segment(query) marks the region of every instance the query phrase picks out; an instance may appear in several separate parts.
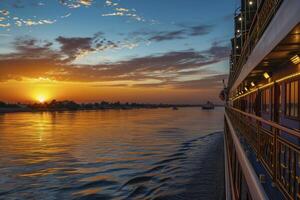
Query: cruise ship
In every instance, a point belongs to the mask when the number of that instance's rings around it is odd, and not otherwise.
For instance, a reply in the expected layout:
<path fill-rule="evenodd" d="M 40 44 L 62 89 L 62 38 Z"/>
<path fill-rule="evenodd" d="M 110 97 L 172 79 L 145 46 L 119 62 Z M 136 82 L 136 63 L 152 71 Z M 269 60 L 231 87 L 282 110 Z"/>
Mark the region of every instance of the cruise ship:
<path fill-rule="evenodd" d="M 230 72 L 225 94 L 226 101 L 224 131 L 225 161 L 225 177 L 226 199 L 270 199 L 274 200 L 281 199 L 300 199 L 300 68 L 300 0 L 241 0 L 239 8 L 235 10 L 234 21 L 234 36 L 231 40 L 232 48 L 230 60 Z"/>

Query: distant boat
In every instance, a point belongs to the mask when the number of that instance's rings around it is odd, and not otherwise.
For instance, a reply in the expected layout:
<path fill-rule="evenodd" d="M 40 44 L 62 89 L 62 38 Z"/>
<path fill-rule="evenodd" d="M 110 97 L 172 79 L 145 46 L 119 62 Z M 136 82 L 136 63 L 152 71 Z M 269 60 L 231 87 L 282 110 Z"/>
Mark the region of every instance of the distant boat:
<path fill-rule="evenodd" d="M 174 106 L 172 109 L 174 110 L 178 110 L 178 108 Z"/>
<path fill-rule="evenodd" d="M 212 102 L 208 101 L 207 102 L 207 103 L 203 105 L 202 104 L 202 109 L 205 110 L 209 110 L 214 109 L 214 104 Z"/>

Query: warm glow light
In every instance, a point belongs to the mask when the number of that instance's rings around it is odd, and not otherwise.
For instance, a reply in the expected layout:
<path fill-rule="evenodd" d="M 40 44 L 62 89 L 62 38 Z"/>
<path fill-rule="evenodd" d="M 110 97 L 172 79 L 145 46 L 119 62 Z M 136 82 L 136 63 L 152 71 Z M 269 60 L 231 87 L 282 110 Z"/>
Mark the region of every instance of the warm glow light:
<path fill-rule="evenodd" d="M 294 56 L 290 59 L 292 63 L 293 62 L 295 64 L 299 64 L 300 62 L 300 57 L 297 55 Z"/>
<path fill-rule="evenodd" d="M 252 5 L 253 3 L 253 1 L 249 1 L 249 5 Z"/>
<path fill-rule="evenodd" d="M 293 74 L 292 74 L 288 76 L 282 78 L 276 81 L 276 82 L 280 82 L 285 80 L 299 76 L 300 76 L 300 72 L 297 73 Z"/>
<path fill-rule="evenodd" d="M 263 75 L 266 79 L 270 78 L 270 76 L 266 71 Z"/>
<path fill-rule="evenodd" d="M 286 76 L 273 82 L 260 86 L 258 89 L 262 89 L 268 87 L 272 85 L 276 82 L 277 83 L 279 83 L 288 79 L 294 78 L 295 77 L 300 76 L 300 72 L 296 73 L 295 73 L 288 76 Z M 253 90 L 251 90 L 251 91 L 241 96 L 237 96 L 240 95 L 242 94 L 239 91 L 236 98 L 232 98 L 232 100 L 235 100 L 247 95 L 253 92 L 257 91 L 257 89 Z M 254 82 L 253 82 L 251 82 L 251 86 L 253 86 L 254 88 L 255 84 Z"/>

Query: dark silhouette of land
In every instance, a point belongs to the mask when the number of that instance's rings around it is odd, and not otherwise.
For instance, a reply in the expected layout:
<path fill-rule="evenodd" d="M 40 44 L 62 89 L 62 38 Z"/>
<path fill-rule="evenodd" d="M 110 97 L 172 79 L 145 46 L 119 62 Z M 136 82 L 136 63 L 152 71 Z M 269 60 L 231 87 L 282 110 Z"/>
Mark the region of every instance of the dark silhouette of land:
<path fill-rule="evenodd" d="M 13 104 L 2 102 L 0 100 L 0 113 L 19 112 L 24 112 L 47 111 L 63 111 L 86 110 L 94 110 L 117 109 L 140 109 L 144 108 L 149 109 L 161 108 L 188 107 L 201 107 L 201 104 L 197 105 L 185 104 L 158 104 L 136 103 L 132 103 L 110 102 L 104 101 L 92 103 L 77 103 L 74 101 L 67 100 L 61 101 L 53 100 L 49 102 L 39 103 L 27 103 L 29 104 L 19 103 Z M 221 106 L 223 105 L 218 105 Z"/>

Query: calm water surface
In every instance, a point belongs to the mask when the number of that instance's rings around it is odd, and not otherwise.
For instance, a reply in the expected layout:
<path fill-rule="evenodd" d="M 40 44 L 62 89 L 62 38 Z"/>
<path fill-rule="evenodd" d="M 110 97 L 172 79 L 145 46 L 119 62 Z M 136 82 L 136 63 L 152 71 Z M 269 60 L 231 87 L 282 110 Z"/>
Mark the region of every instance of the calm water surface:
<path fill-rule="evenodd" d="M 20 113 L 0 115 L 0 199 L 120 199 L 206 199 L 207 195 L 211 195 L 210 190 L 218 192 L 220 185 L 212 181 L 210 177 L 220 172 L 212 171 L 221 164 L 222 153 L 220 150 L 222 134 L 217 132 L 223 129 L 223 108 L 218 108 L 212 111 L 203 111 L 199 108 L 184 108 L 176 111 L 169 109 L 158 109 L 91 111 L 44 113 Z M 212 178 L 217 182 L 223 179 Z"/>

